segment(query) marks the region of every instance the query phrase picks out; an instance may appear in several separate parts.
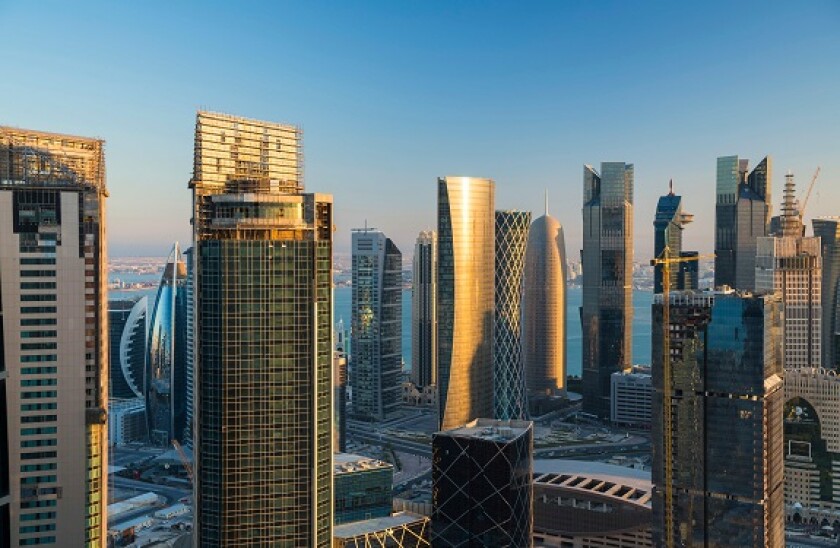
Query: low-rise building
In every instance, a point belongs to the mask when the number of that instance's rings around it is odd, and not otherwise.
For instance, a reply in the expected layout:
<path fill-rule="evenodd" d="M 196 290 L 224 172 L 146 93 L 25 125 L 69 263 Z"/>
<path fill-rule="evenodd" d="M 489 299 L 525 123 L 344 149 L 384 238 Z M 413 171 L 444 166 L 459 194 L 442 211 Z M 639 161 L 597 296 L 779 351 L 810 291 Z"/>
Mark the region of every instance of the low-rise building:
<path fill-rule="evenodd" d="M 333 460 L 334 466 L 334 525 L 350 522 L 390 516 L 392 507 L 393 466 L 386 462 L 362 456 L 343 453 L 336 453 Z"/>
<path fill-rule="evenodd" d="M 615 424 L 619 425 L 649 428 L 651 424 L 652 400 L 652 379 L 650 366 L 642 365 L 636 365 L 631 368 L 623 371 L 613 373 L 611 377 L 611 421 Z"/>
<path fill-rule="evenodd" d="M 141 397 L 123 400 L 110 400 L 109 405 L 109 440 L 112 445 L 123 445 L 135 442 L 145 442 L 148 438 L 146 418 L 146 407 L 145 402 Z"/>
<path fill-rule="evenodd" d="M 406 512 L 402 512 L 385 517 L 380 517 L 338 525 L 333 530 L 333 548 L 424 548 L 431 547 L 429 535 L 431 527 L 429 518 Z"/>

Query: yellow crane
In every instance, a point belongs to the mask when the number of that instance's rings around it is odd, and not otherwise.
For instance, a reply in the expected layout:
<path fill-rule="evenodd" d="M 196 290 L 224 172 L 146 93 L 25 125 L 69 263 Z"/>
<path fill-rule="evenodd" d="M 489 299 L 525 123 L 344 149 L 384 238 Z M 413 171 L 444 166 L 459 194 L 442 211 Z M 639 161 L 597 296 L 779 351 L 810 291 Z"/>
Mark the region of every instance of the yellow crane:
<path fill-rule="evenodd" d="M 671 256 L 670 248 L 666 246 L 659 256 L 650 261 L 651 266 L 662 266 L 663 303 L 662 314 L 663 347 L 662 351 L 663 363 L 662 371 L 663 401 L 662 408 L 664 441 L 663 445 L 664 493 L 665 547 L 674 548 L 673 508 L 673 428 L 671 410 L 672 375 L 671 368 L 670 327 L 670 300 L 671 266 L 682 263 L 696 261 L 709 258 L 714 258 L 715 254 L 683 256 Z"/>
<path fill-rule="evenodd" d="M 194 486 L 193 470 L 185 454 L 181 445 L 177 440 L 173 439 L 172 444 L 176 450 L 183 465 L 188 475 L 191 484 Z"/>
<path fill-rule="evenodd" d="M 800 217 L 804 222 L 804 217 L 805 211 L 815 185 L 817 179 L 820 174 L 821 170 L 821 166 L 818 166 L 812 178 L 807 191 L 800 207 L 799 208 L 799 213 Z"/>

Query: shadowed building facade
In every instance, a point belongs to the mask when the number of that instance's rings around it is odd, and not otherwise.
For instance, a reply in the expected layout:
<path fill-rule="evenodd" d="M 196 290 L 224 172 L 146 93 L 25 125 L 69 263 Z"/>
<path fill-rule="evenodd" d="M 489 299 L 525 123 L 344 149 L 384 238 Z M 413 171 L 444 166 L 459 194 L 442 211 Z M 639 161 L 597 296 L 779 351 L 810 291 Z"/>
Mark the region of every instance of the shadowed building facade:
<path fill-rule="evenodd" d="M 494 393 L 495 417 L 504 420 L 516 419 L 522 420 L 527 418 L 527 407 L 521 342 L 522 296 L 522 283 L 526 248 L 531 217 L 531 213 L 523 211 L 495 211 L 495 316 L 494 339 Z"/>
<path fill-rule="evenodd" d="M 748 171 L 749 161 L 734 155 L 717 158 L 715 241 L 715 287 L 728 286 L 739 290 L 752 291 L 755 287 L 755 270 L 757 246 L 757 238 L 768 235 L 771 214 L 772 160 L 770 156 L 765 157 L 752 172 Z"/>
<path fill-rule="evenodd" d="M 823 263 L 821 286 L 822 334 L 821 348 L 822 352 L 822 366 L 828 370 L 840 370 L 840 217 L 823 217 L 813 219 L 813 235 L 820 238 Z"/>
<path fill-rule="evenodd" d="M 533 424 L 528 421 L 505 421 L 477 419 L 461 427 L 437 433 L 433 435 L 432 478 L 433 482 L 432 519 L 432 545 L 448 547 L 520 547 L 532 545 L 533 517 L 532 455 L 533 451 Z"/>
<path fill-rule="evenodd" d="M 384 421 L 393 417 L 398 410 L 401 402 L 402 326 L 402 255 L 392 240 L 379 231 L 372 229 L 357 229 L 352 232 L 352 312 L 350 381 L 354 418 L 367 421 Z"/>
<path fill-rule="evenodd" d="M 190 184 L 194 198 L 195 332 L 196 421 L 195 442 L 196 479 L 194 540 L 197 546 L 244 546 L 329 547 L 332 541 L 332 232 L 332 199 L 330 195 L 302 193 L 302 133 L 300 128 L 199 111 L 196 122 L 194 175 Z"/>
<path fill-rule="evenodd" d="M 659 198 L 654 221 L 654 257 L 660 258 L 664 250 L 668 246 L 670 257 L 686 257 L 697 256 L 697 252 L 682 251 L 682 234 L 685 225 L 693 221 L 693 215 L 682 210 L 682 197 L 674 194 L 673 189 L 673 182 L 671 182 L 669 194 Z M 698 289 L 699 279 L 698 261 L 681 262 L 670 270 L 670 290 L 683 290 Z M 663 293 L 663 265 L 657 263 L 654 267 L 654 293 Z"/>
<path fill-rule="evenodd" d="M 672 472 L 671 527 L 675 546 L 784 546 L 784 492 L 782 411 L 784 406 L 781 301 L 776 295 L 755 296 L 751 294 L 677 292 L 670 295 L 670 315 L 671 387 L 663 386 L 663 295 L 656 295 L 653 306 L 653 409 L 663 410 L 663 398 L 669 398 L 673 428 L 670 463 Z M 663 546 L 666 538 L 666 476 L 667 456 L 661 411 L 653 412 L 653 537 L 655 546 Z"/>
<path fill-rule="evenodd" d="M 465 177 L 438 178 L 438 370 L 440 417 L 442 429 L 455 428 L 479 417 L 493 416 L 494 259 L 495 254 L 494 183 L 489 179 Z"/>
<path fill-rule="evenodd" d="M 433 231 L 424 231 L 419 234 L 415 244 L 413 260 L 412 315 L 412 351 L 411 374 L 412 382 L 419 388 L 437 385 L 437 233 Z"/>
<path fill-rule="evenodd" d="M 583 410 L 603 418 L 609 418 L 610 408 L 611 374 L 632 366 L 632 339 L 633 203 L 634 165 L 621 162 L 606 162 L 601 164 L 600 174 L 591 166 L 584 166 L 583 245 L 581 254 L 583 273 L 583 298 L 581 313 L 583 341 L 582 356 Z"/>
<path fill-rule="evenodd" d="M 532 413 L 541 414 L 544 399 L 564 393 L 566 384 L 566 289 L 567 265 L 563 227 L 558 220 L 546 213 L 532 223 L 528 237 L 525 259 L 522 304 L 522 347 L 528 402 Z"/>
<path fill-rule="evenodd" d="M 107 530 L 107 506 L 109 351 L 105 201 L 107 196 L 103 140 L 5 127 L 0 127 L 0 546 L 105 546 Z"/>
<path fill-rule="evenodd" d="M 144 296 L 137 300 L 109 300 L 110 392 L 110 398 L 126 399 L 143 398 L 148 325 L 147 314 L 148 298 Z"/>

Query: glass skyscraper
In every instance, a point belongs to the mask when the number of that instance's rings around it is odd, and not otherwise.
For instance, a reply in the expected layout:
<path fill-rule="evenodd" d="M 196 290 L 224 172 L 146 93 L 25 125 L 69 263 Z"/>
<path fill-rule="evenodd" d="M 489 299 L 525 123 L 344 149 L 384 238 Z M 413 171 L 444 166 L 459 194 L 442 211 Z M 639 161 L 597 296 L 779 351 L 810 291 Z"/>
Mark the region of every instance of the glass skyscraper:
<path fill-rule="evenodd" d="M 653 307 L 653 356 L 654 410 L 662 410 L 667 397 L 672 423 L 670 459 L 667 454 L 662 411 L 653 412 L 653 545 L 665 545 L 669 523 L 675 546 L 784 546 L 783 407 L 782 307 L 778 296 L 737 293 L 675 292 L 670 296 L 670 345 L 671 387 L 663 386 L 663 295 L 656 295 Z M 667 504 L 666 467 L 670 464 L 672 478 L 671 503 Z"/>
<path fill-rule="evenodd" d="M 822 352 L 822 367 L 836 371 L 840 369 L 840 217 L 821 217 L 813 219 L 813 231 L 815 236 L 820 238 L 823 263 L 822 278 L 821 282 L 822 336 L 821 348 Z"/>
<path fill-rule="evenodd" d="M 532 223 L 528 237 L 525 259 L 522 312 L 522 347 L 528 403 L 532 413 L 541 414 L 545 411 L 543 402 L 566 391 L 566 287 L 567 267 L 564 235 L 563 228 L 558 220 L 546 214 Z"/>
<path fill-rule="evenodd" d="M 441 429 L 455 428 L 479 417 L 493 416 L 494 262 L 495 258 L 494 183 L 491 179 L 464 177 L 438 178 L 438 377 Z"/>
<path fill-rule="evenodd" d="M 757 246 L 757 238 L 767 236 L 770 223 L 772 180 L 772 162 L 770 156 L 765 157 L 752 172 L 748 172 L 749 161 L 735 156 L 717 158 L 715 242 L 715 287 L 727 286 L 741 290 L 752 291 L 755 287 L 755 265 Z"/>
<path fill-rule="evenodd" d="M 194 175 L 190 185 L 194 196 L 195 327 L 195 457 L 196 467 L 194 540 L 197 546 L 226 546 L 330 547 L 332 540 L 332 232 L 332 199 L 330 195 L 302 193 L 302 132 L 298 127 L 200 111 L 196 122 Z"/>
<path fill-rule="evenodd" d="M 103 140 L 4 127 L 0 127 L 0 546 L 42 545 L 99 547 L 106 545 L 107 505 L 109 350 L 105 208 L 106 188 Z"/>
<path fill-rule="evenodd" d="M 654 257 L 660 258 L 666 246 L 669 250 L 669 257 L 674 258 L 696 256 L 697 252 L 682 252 L 682 233 L 685 225 L 693 221 L 693 215 L 682 210 L 682 197 L 674 194 L 672 184 L 668 194 L 660 197 L 657 207 L 654 222 Z M 670 273 L 670 290 L 684 290 L 697 289 L 699 273 L 697 260 L 675 264 Z M 660 263 L 654 266 L 654 293 L 663 293 L 663 267 Z"/>
<path fill-rule="evenodd" d="M 402 327 L 402 255 L 392 240 L 379 231 L 367 228 L 354 230 L 352 234 L 352 315 L 350 370 L 350 384 L 352 391 L 352 415 L 358 419 L 368 421 L 383 421 L 393 417 L 401 405 Z"/>
<path fill-rule="evenodd" d="M 495 418 L 505 420 L 525 420 L 528 414 L 525 386 L 525 375 L 522 359 L 522 286 L 526 249 L 532 213 L 524 211 L 495 211 L 495 319 L 494 342 L 494 392 Z"/>
<path fill-rule="evenodd" d="M 167 259 L 155 302 L 150 314 L 145 394 L 149 437 L 152 444 L 167 446 L 174 440 L 183 441 L 187 422 L 187 334 L 187 320 L 186 265 L 181 254 L 179 245 L 176 241 Z"/>
<path fill-rule="evenodd" d="M 584 166 L 583 241 L 582 259 L 583 277 L 583 299 L 581 311 L 583 342 L 582 366 L 583 398 L 583 410 L 606 419 L 610 414 L 611 374 L 629 368 L 632 364 L 633 211 L 634 165 L 621 162 L 606 162 L 601 164 L 601 174 L 590 166 Z"/>
<path fill-rule="evenodd" d="M 147 345 L 148 317 L 147 312 L 148 298 L 144 296 L 137 300 L 117 300 L 109 302 L 110 392 L 110 397 L 122 399 L 143 398 Z"/>
<path fill-rule="evenodd" d="M 437 384 L 437 233 L 433 231 L 424 231 L 419 234 L 415 244 L 413 262 L 412 313 L 412 352 L 411 373 L 414 384 L 420 388 Z"/>

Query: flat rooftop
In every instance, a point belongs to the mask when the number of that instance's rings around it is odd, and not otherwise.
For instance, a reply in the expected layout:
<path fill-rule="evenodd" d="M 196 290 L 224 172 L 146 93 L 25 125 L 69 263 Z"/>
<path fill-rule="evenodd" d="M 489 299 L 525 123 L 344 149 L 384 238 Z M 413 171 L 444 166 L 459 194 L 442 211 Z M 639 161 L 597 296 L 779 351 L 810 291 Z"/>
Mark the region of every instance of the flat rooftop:
<path fill-rule="evenodd" d="M 373 518 L 361 521 L 352 522 L 340 525 L 336 525 L 333 530 L 333 538 L 347 539 L 388 529 L 391 529 L 429 519 L 425 517 L 407 512 L 400 512 L 387 517 Z"/>
<path fill-rule="evenodd" d="M 543 485 L 569 489 L 595 492 L 650 508 L 651 503 L 652 487 L 651 472 L 599 462 L 555 459 L 538 459 L 533 462 L 534 485 Z"/>
<path fill-rule="evenodd" d="M 482 419 L 477 419 L 460 427 L 437 433 L 436 435 L 441 435 L 457 437 L 469 437 L 482 440 L 493 441 L 509 441 L 517 438 L 525 434 L 532 429 L 532 423 L 529 421 Z"/>
<path fill-rule="evenodd" d="M 364 456 L 346 453 L 337 453 L 333 455 L 334 474 L 338 475 L 348 473 L 357 472 L 365 470 L 388 469 L 393 469 L 393 465 L 384 461 Z"/>

